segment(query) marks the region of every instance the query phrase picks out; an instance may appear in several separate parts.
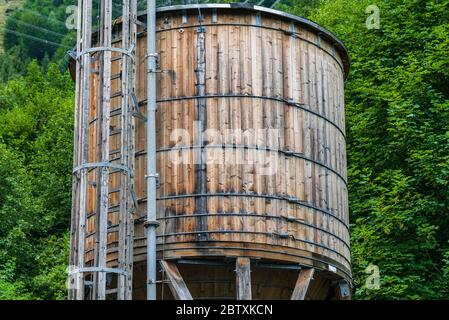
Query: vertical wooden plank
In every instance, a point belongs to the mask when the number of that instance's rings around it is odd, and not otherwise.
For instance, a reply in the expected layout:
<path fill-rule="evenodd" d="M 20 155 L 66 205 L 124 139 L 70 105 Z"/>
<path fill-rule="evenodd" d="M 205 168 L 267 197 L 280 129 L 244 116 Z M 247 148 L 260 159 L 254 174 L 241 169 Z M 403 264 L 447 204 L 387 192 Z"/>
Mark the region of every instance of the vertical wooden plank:
<path fill-rule="evenodd" d="M 195 183 L 196 187 L 195 192 L 203 195 L 207 193 L 206 168 L 206 152 L 204 148 L 205 144 L 203 135 L 206 129 L 207 112 L 205 95 L 206 91 L 206 56 L 205 37 L 206 29 L 203 27 L 199 27 L 197 31 L 197 49 L 196 56 L 197 60 L 196 77 L 197 77 L 196 81 L 198 101 L 198 112 L 197 145 L 197 157 Z M 197 197 L 196 212 L 201 215 L 207 212 L 207 200 L 205 196 Z M 197 218 L 198 224 L 197 232 L 207 231 L 207 217 L 202 216 Z M 207 239 L 207 234 L 201 234 L 201 240 Z"/>
<path fill-rule="evenodd" d="M 237 300 L 252 300 L 251 277 L 251 273 L 250 258 L 237 258 L 236 265 L 236 282 Z"/>
<path fill-rule="evenodd" d="M 110 108 L 111 80 L 111 51 L 105 51 L 103 55 L 103 86 L 102 117 L 102 162 L 109 162 L 110 144 Z M 98 263 L 100 268 L 106 268 L 107 242 L 108 208 L 109 209 L 109 168 L 101 168 L 101 203 L 99 221 L 99 258 Z M 107 47 L 111 47 L 112 43 L 112 0 L 105 0 L 103 9 L 104 11 L 104 27 L 103 46 Z M 106 300 L 106 272 L 99 272 L 98 281 L 98 300 Z"/>
<path fill-rule="evenodd" d="M 125 300 L 133 300 L 133 280 L 134 258 L 134 224 L 133 211 L 135 212 L 139 210 L 134 205 L 132 194 L 128 194 L 128 208 L 126 220 L 126 250 L 126 267 L 125 269 L 128 273 L 126 283 L 125 296 Z M 135 171 L 135 120 L 133 114 L 132 108 L 128 108 L 128 123 L 126 124 L 128 127 L 128 162 L 127 164 L 134 177 Z M 133 55 L 135 59 L 137 59 L 136 55 L 137 45 L 137 0 L 130 0 L 130 37 L 129 46 L 134 48 Z M 136 62 L 135 61 L 130 61 L 129 78 L 130 85 L 129 94 L 136 96 Z M 135 186 L 135 179 L 131 178 L 129 182 L 129 192 L 134 194 Z M 139 109 L 138 104 L 134 108 Z"/>
<path fill-rule="evenodd" d="M 118 71 L 122 73 L 121 89 L 122 93 L 120 126 L 121 130 L 120 139 L 120 161 L 123 165 L 127 165 L 129 156 L 128 150 L 128 114 L 130 86 L 128 74 L 129 70 L 129 57 L 123 55 L 121 69 L 119 66 Z M 127 197 L 129 193 L 128 186 L 128 175 L 122 172 L 120 175 L 120 214 L 118 224 L 119 224 L 118 257 L 118 265 L 119 269 L 126 270 L 127 266 L 126 261 L 126 235 L 128 207 Z M 123 0 L 122 23 L 122 48 L 129 51 L 130 33 L 130 27 L 129 23 L 130 19 L 130 5 L 129 0 Z M 118 275 L 117 284 L 117 300 L 125 300 L 126 282 L 126 275 Z"/>
<path fill-rule="evenodd" d="M 82 56 L 83 62 L 83 82 L 82 93 L 83 97 L 82 108 L 81 149 L 81 164 L 87 163 L 88 159 L 88 151 L 89 147 L 88 138 L 88 120 L 90 101 L 90 87 L 91 75 L 90 64 L 91 62 L 89 53 Z M 81 174 L 80 189 L 80 207 L 78 249 L 78 268 L 81 269 L 85 267 L 85 252 L 86 218 L 87 194 L 88 177 L 86 170 L 82 170 Z M 83 51 L 91 47 L 91 34 L 92 4 L 91 0 L 83 1 L 83 18 L 84 22 L 83 29 Z M 78 277 L 77 292 L 77 300 L 84 300 L 84 273 L 79 273 Z"/>

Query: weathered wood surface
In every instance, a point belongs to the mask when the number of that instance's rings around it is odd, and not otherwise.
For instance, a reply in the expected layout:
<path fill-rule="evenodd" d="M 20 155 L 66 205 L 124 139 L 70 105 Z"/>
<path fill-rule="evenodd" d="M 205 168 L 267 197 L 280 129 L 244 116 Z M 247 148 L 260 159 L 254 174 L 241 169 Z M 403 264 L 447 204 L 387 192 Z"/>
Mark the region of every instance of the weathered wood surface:
<path fill-rule="evenodd" d="M 252 300 L 251 274 L 251 260 L 248 258 L 237 258 L 236 263 L 236 282 L 237 300 Z"/>
<path fill-rule="evenodd" d="M 312 268 L 310 269 L 301 270 L 298 277 L 294 290 L 292 295 L 291 300 L 304 300 L 308 291 L 310 283 L 314 277 L 315 269 Z"/>
<path fill-rule="evenodd" d="M 162 260 L 160 263 L 168 278 L 171 291 L 176 300 L 193 300 L 192 296 L 183 279 L 180 273 L 176 264 L 172 262 Z"/>
<path fill-rule="evenodd" d="M 232 256 L 236 255 L 301 263 L 321 269 L 328 269 L 329 264 L 337 267 L 340 275 L 350 279 L 350 261 L 348 219 L 346 155 L 342 58 L 330 41 L 318 37 L 317 33 L 298 23 L 265 14 L 259 16 L 254 12 L 218 11 L 217 20 L 212 21 L 211 11 L 203 10 L 203 22 L 198 22 L 198 12 L 188 12 L 184 23 L 181 12 L 161 14 L 158 20 L 158 47 L 161 71 L 158 75 L 157 160 L 161 186 L 158 192 L 158 217 L 162 224 L 158 231 L 158 249 L 161 256 L 169 259 L 181 257 Z M 144 217 L 146 196 L 145 183 L 145 121 L 135 117 L 135 192 L 140 205 L 140 213 Z M 139 37 L 137 45 L 137 97 L 140 102 L 139 111 L 145 116 L 146 38 Z M 120 149 L 120 116 L 113 115 L 120 110 L 121 100 L 119 95 L 111 100 L 111 123 L 110 152 Z M 95 244 L 95 215 L 88 215 L 96 210 L 96 202 L 88 199 L 87 220 L 86 262 L 95 258 L 88 254 Z M 96 102 L 92 101 L 89 156 L 95 160 L 99 153 Z M 143 260 L 145 253 L 145 233 L 142 223 L 135 223 L 135 260 Z M 120 92 L 121 59 L 112 53 L 111 93 Z M 110 193 L 110 225 L 118 224 L 120 199 L 119 193 Z M 109 233 L 108 263 L 113 264 L 118 258 L 118 233 Z M 200 156 L 217 161 L 195 167 L 194 160 L 198 143 L 205 143 Z M 197 120 L 202 120 L 203 129 L 217 131 L 217 135 L 202 134 L 206 141 L 199 141 Z M 274 175 L 261 175 L 264 162 L 278 165 Z M 120 173 L 112 172 L 110 188 L 120 188 Z M 100 77 L 93 74 L 91 90 L 96 91 Z M 90 185 L 90 199 L 95 198 L 96 188 Z M 267 129 L 277 129 L 276 134 L 268 136 Z M 87 180 L 94 181 L 98 178 L 92 172 Z M 180 158 L 186 159 L 183 164 L 172 160 Z M 201 24 L 205 33 L 197 32 Z M 246 164 L 234 165 L 243 159 Z M 224 150 L 223 145 L 235 146 Z M 200 52 L 204 42 L 205 53 Z"/>

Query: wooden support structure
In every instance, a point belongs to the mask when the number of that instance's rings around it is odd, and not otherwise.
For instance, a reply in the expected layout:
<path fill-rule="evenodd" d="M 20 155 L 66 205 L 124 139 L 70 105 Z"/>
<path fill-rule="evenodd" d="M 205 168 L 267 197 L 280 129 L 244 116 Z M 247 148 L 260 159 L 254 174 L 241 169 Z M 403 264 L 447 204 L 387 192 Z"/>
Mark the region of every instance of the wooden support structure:
<path fill-rule="evenodd" d="M 251 263 L 249 258 L 237 258 L 236 263 L 236 282 L 237 300 L 252 300 L 251 279 L 251 269 L 250 265 Z"/>
<path fill-rule="evenodd" d="M 172 293 L 176 300 L 193 300 L 192 296 L 183 279 L 176 264 L 172 262 L 166 261 L 160 261 L 161 266 L 166 273 L 168 277 L 169 281 L 169 287 Z"/>
<path fill-rule="evenodd" d="M 100 1 L 98 32 L 92 33 L 92 0 L 79 0 L 80 5 L 76 67 L 76 107 L 71 266 L 82 271 L 72 273 L 72 281 L 79 289 L 70 291 L 70 299 L 105 299 L 157 298 L 157 258 L 167 261 L 224 259 L 226 267 L 216 273 L 194 270 L 190 273 L 183 265 L 181 280 L 195 298 L 284 299 L 325 298 L 337 291 L 337 279 L 351 280 L 343 84 L 349 67 L 348 55 L 343 45 L 324 29 L 303 19 L 259 7 L 242 11 L 224 4 L 158 8 L 157 14 L 137 17 L 137 0 L 123 0 L 123 17 L 112 24 L 105 8 L 111 6 L 111 0 Z M 277 277 L 261 271 L 260 264 L 291 265 L 282 287 Z M 137 287 L 132 293 L 133 263 L 147 265 L 135 270 Z M 298 279 L 297 269 L 311 267 L 318 273 L 312 284 L 313 270 L 304 270 Z M 146 281 L 139 273 L 149 271 Z M 156 2 L 148 1 L 152 9 Z"/>
<path fill-rule="evenodd" d="M 313 278 L 315 270 L 316 269 L 311 269 L 301 270 L 300 274 L 299 275 L 292 295 L 291 300 L 304 300 L 308 290 L 310 283 Z"/>
<path fill-rule="evenodd" d="M 80 159 L 79 165 L 86 164 L 88 156 L 88 120 L 90 100 L 90 95 L 82 93 L 90 91 L 90 82 L 91 76 L 90 64 L 91 62 L 90 55 L 83 55 L 81 59 L 82 76 L 80 93 L 81 106 L 80 107 L 80 125 L 79 135 L 80 143 L 79 147 Z M 86 170 L 80 173 L 79 209 L 78 230 L 78 239 L 77 261 L 76 265 L 79 270 L 83 268 L 85 264 L 85 242 L 86 226 L 87 182 L 88 178 Z M 88 50 L 91 46 L 92 20 L 91 14 L 92 6 L 92 1 L 79 1 L 79 9 L 82 13 L 83 22 L 81 37 L 80 41 L 82 42 L 81 50 Z M 84 285 L 84 274 L 80 271 L 77 275 L 77 282 L 76 286 L 77 290 L 76 297 L 77 300 L 83 300 L 85 294 Z"/>
<path fill-rule="evenodd" d="M 110 144 L 110 134 L 111 122 L 110 118 L 111 92 L 111 51 L 105 51 L 103 54 L 103 79 L 102 112 L 102 118 L 101 122 L 102 132 L 101 163 L 109 162 Z M 99 220 L 99 237 L 98 264 L 99 268 L 106 269 L 107 236 L 109 200 L 109 168 L 103 167 L 101 170 L 101 190 Z M 112 0 L 105 0 L 102 4 L 102 43 L 103 47 L 112 47 L 112 36 L 111 32 L 112 26 Z M 99 272 L 98 279 L 98 292 L 97 296 L 98 300 L 106 300 L 106 272 Z"/>

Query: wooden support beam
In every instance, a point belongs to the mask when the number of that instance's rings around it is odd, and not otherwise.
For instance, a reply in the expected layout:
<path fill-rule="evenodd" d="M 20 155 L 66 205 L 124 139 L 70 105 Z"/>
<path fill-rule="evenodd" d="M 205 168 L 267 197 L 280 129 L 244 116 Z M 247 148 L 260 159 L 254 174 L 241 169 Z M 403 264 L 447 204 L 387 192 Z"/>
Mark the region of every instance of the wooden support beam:
<path fill-rule="evenodd" d="M 291 300 L 304 300 L 308 290 L 309 286 L 310 283 L 314 275 L 315 270 L 313 268 L 311 269 L 301 270 L 301 271 L 299 275 L 292 295 Z"/>
<path fill-rule="evenodd" d="M 237 258 L 236 265 L 236 282 L 237 300 L 252 300 L 251 279 L 251 275 L 250 258 Z"/>
<path fill-rule="evenodd" d="M 110 79 L 111 73 L 111 51 L 105 51 L 103 54 L 103 88 L 101 105 L 102 109 L 101 127 L 102 129 L 102 149 L 101 162 L 108 163 L 110 151 L 110 130 L 111 126 L 110 115 L 110 110 L 111 103 L 110 99 L 111 89 L 111 83 Z M 101 176 L 100 206 L 99 223 L 98 266 L 101 268 L 107 268 L 107 252 L 108 240 L 107 229 L 108 225 L 109 193 L 109 181 L 110 177 L 108 168 L 100 168 Z M 102 4 L 103 42 L 104 47 L 112 47 L 112 0 L 104 0 Z M 99 272 L 98 277 L 97 300 L 106 300 L 106 296 L 107 276 L 106 272 Z"/>
<path fill-rule="evenodd" d="M 169 280 L 169 286 L 171 291 L 173 295 L 176 300 L 193 300 L 192 296 L 185 283 L 182 277 L 176 264 L 172 262 L 166 261 L 160 261 L 160 263 L 167 275 Z"/>

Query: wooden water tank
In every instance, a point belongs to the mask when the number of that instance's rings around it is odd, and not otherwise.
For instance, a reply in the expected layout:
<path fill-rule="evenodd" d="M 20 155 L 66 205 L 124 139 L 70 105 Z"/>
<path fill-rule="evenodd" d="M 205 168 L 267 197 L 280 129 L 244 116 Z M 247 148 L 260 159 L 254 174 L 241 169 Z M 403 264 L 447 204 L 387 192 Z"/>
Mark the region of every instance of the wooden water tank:
<path fill-rule="evenodd" d="M 159 8 L 157 38 L 159 56 L 157 130 L 157 158 L 160 186 L 157 196 L 158 217 L 161 224 L 158 230 L 158 255 L 160 259 L 176 262 L 193 298 L 235 298 L 235 257 L 251 258 L 252 274 L 253 299 L 290 299 L 300 268 L 315 268 L 316 272 L 307 295 L 311 299 L 326 299 L 334 296 L 335 285 L 341 280 L 351 281 L 351 273 L 347 186 L 344 104 L 344 81 L 349 69 L 349 59 L 345 47 L 334 35 L 310 21 L 266 8 L 223 4 L 219 5 L 178 6 Z M 135 248 L 134 299 L 145 298 L 145 269 L 146 247 L 144 227 L 146 200 L 145 173 L 146 145 L 145 122 L 138 119 L 136 123 L 136 194 L 141 207 L 135 225 Z M 146 38 L 143 30 L 139 36 L 137 49 L 138 75 L 137 82 L 141 113 L 145 113 L 146 85 Z M 171 293 L 159 284 L 159 299 L 172 298 Z M 119 73 L 120 63 L 118 58 L 113 64 L 113 73 Z M 112 252 L 108 258 L 112 264 L 116 257 Z M 112 93 L 119 89 L 119 78 L 116 87 L 112 86 Z M 120 40 L 117 33 L 117 47 Z"/>

